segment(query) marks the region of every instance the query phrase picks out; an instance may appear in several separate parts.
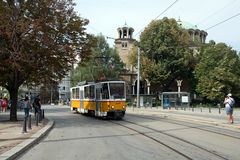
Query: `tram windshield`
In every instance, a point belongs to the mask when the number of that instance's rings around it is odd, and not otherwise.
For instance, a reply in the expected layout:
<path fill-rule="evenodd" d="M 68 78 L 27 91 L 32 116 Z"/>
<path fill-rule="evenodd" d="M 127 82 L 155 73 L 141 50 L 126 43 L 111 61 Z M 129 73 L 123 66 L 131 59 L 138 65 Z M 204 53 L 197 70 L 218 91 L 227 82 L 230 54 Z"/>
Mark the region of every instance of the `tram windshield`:
<path fill-rule="evenodd" d="M 124 83 L 111 83 L 109 84 L 110 90 L 110 97 L 113 99 L 124 99 L 125 97 L 125 90 Z"/>

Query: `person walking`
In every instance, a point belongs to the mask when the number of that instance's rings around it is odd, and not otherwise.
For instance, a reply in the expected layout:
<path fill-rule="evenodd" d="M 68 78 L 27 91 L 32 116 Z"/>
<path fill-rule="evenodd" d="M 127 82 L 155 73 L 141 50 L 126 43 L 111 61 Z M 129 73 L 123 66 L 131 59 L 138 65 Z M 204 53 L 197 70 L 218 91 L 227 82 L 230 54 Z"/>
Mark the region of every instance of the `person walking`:
<path fill-rule="evenodd" d="M 229 124 L 233 124 L 234 120 L 233 119 L 233 107 L 235 103 L 235 101 L 232 97 L 232 95 L 230 92 L 225 99 L 224 102 L 226 112 L 228 121 Z"/>
<path fill-rule="evenodd" d="M 28 95 L 27 97 L 26 95 L 23 103 L 23 107 L 25 115 L 25 118 L 28 118 L 29 116 L 29 110 L 31 109 L 31 105 L 29 99 Z"/>

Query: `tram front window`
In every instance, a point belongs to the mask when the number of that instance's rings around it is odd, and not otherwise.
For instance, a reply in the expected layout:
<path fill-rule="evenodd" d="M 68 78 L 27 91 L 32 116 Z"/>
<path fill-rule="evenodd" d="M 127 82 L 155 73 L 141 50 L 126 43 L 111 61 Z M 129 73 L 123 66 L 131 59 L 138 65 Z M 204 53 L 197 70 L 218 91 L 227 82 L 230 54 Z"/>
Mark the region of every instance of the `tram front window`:
<path fill-rule="evenodd" d="M 124 83 L 111 83 L 109 84 L 110 88 L 110 94 L 112 99 L 123 99 L 125 98 L 124 89 L 125 91 Z"/>

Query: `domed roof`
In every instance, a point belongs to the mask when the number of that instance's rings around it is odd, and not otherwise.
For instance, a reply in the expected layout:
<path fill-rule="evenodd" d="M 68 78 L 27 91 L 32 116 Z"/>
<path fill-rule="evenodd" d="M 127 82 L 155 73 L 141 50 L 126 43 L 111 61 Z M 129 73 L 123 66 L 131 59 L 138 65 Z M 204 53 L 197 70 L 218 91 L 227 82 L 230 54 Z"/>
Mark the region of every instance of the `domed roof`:
<path fill-rule="evenodd" d="M 188 29 L 194 29 L 194 30 L 198 29 L 197 25 L 194 25 L 188 22 L 182 21 L 180 19 L 177 21 L 178 25 L 180 25 L 181 28 Z"/>
<path fill-rule="evenodd" d="M 127 29 L 128 28 L 130 30 L 134 31 L 134 29 L 132 27 L 128 26 L 126 22 L 125 23 L 122 27 L 117 28 L 120 29 Z"/>
<path fill-rule="evenodd" d="M 125 27 L 130 28 L 130 25 L 129 27 L 125 21 L 125 25 L 124 23 L 123 28 Z"/>

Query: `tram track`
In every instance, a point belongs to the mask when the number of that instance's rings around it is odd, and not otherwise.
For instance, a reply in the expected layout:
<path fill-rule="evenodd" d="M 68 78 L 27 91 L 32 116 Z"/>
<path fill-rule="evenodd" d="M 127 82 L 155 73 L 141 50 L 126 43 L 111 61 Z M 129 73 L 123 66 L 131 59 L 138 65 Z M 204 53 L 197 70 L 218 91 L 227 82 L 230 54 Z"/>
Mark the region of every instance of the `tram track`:
<path fill-rule="evenodd" d="M 229 133 L 229 134 L 216 131 L 210 130 L 211 129 L 202 128 L 200 128 L 204 126 L 193 126 L 191 125 L 196 125 L 196 124 L 188 122 L 181 120 L 181 122 L 188 123 L 189 123 L 189 125 L 177 122 L 173 120 L 167 120 L 166 118 L 162 118 L 154 116 L 150 116 L 146 115 L 143 116 L 131 114 L 130 115 L 135 117 L 147 119 L 152 120 L 164 122 L 171 124 L 174 124 L 187 127 L 189 128 L 193 128 L 203 131 L 216 134 L 229 137 L 234 138 L 240 140 L 240 137 L 239 136 L 235 136 L 232 134 L 235 133 L 237 135 L 240 133 L 238 132 L 231 131 L 232 133 Z M 210 126 L 205 126 L 208 127 Z M 211 127 L 213 127 L 212 125 Z"/>
<path fill-rule="evenodd" d="M 183 151 L 181 151 L 174 146 L 165 142 L 159 138 L 154 137 L 154 136 L 149 134 L 149 132 L 144 132 L 137 129 L 133 127 L 128 126 L 129 124 L 134 125 L 138 127 L 142 127 L 142 128 L 150 130 L 150 133 L 156 133 L 163 136 L 166 136 L 175 141 L 179 141 L 181 144 L 181 146 L 186 146 L 191 147 L 194 151 L 194 149 L 202 151 L 204 156 L 209 155 L 209 157 L 212 157 L 212 159 L 218 159 L 227 160 L 229 159 L 221 155 L 214 151 L 212 151 L 203 147 L 193 143 L 189 141 L 170 134 L 153 128 L 130 121 L 126 120 L 122 120 L 121 122 L 115 121 L 109 121 L 112 123 L 116 124 L 133 131 L 143 136 L 152 140 L 157 143 L 162 145 L 166 147 L 187 159 L 192 160 L 197 158 L 193 157 L 190 153 L 187 153 Z M 124 123 L 126 124 L 123 124 Z"/>

